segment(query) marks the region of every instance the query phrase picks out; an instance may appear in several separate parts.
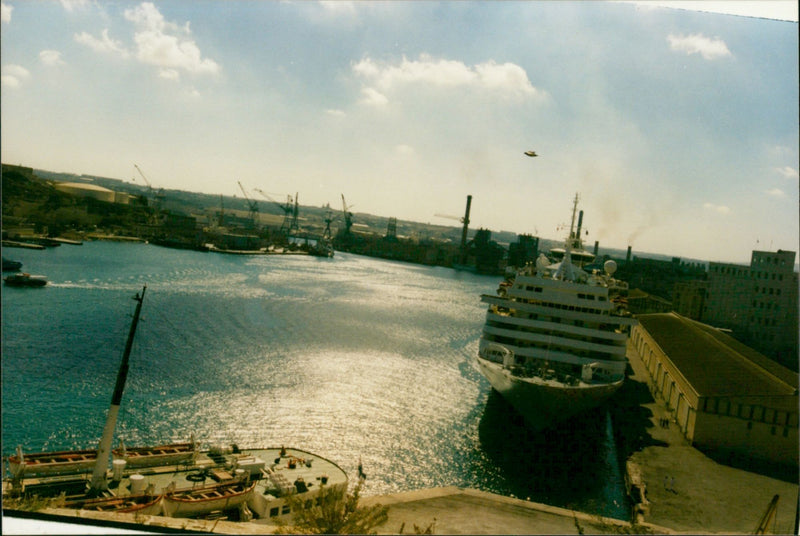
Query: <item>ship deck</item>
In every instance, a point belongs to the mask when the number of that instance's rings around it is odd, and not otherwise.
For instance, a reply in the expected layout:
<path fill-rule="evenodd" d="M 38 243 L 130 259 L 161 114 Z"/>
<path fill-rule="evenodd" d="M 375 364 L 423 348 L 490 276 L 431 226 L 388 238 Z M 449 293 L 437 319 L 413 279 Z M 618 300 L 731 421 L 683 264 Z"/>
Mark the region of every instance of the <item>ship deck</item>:
<path fill-rule="evenodd" d="M 115 476 L 113 471 L 108 472 L 108 491 L 103 495 L 122 497 L 144 493 L 149 489 L 152 494 L 161 495 L 168 491 L 200 488 L 219 483 L 231 482 L 246 477 L 256 481 L 255 494 L 264 497 L 268 501 L 284 498 L 298 491 L 318 491 L 324 484 L 327 488 L 347 486 L 347 474 L 334 462 L 305 451 L 293 448 L 239 449 L 228 449 L 221 451 L 200 451 L 194 460 L 172 465 L 127 468 L 122 470 Z M 66 500 L 78 500 L 85 497 L 85 490 L 91 478 L 91 471 L 67 475 L 21 478 L 22 494 L 55 497 L 63 493 Z M 3 494 L 13 493 L 12 479 L 6 478 L 3 482 Z"/>

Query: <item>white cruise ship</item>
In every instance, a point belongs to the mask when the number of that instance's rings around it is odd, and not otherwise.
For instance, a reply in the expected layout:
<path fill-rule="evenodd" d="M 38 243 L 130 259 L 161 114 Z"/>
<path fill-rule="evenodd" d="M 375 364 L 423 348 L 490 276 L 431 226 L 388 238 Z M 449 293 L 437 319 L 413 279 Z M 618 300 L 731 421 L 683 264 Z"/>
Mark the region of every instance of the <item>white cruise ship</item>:
<path fill-rule="evenodd" d="M 529 264 L 501 284 L 496 295 L 483 295 L 481 300 L 489 305 L 479 347 L 478 363 L 481 371 L 491 384 L 525 419 L 534 430 L 546 428 L 599 405 L 622 386 L 626 369 L 626 344 L 631 326 L 637 324 L 626 308 L 627 283 L 613 279 L 617 264 L 609 259 L 600 270 L 586 265 L 595 257 L 581 247 L 581 221 L 576 232 L 575 221 L 578 199 L 576 194 L 573 206 L 572 220 L 564 248 L 551 250 L 551 259 L 541 254 L 534 265 Z"/>

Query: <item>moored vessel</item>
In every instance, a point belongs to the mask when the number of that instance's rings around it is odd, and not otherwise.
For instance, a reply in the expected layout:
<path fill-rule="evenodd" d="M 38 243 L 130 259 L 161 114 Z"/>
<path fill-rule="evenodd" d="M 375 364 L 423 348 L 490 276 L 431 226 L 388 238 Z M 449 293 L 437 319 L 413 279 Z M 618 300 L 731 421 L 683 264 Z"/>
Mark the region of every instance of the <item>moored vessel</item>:
<path fill-rule="evenodd" d="M 8 271 L 13 272 L 19 271 L 22 267 L 22 262 L 13 260 L 2 257 L 2 271 L 4 272 Z"/>
<path fill-rule="evenodd" d="M 2 493 L 4 498 L 37 497 L 43 499 L 63 497 L 63 507 L 70 509 L 184 517 L 227 516 L 239 520 L 288 518 L 295 504 L 308 504 L 324 487 L 345 491 L 348 484 L 347 474 L 332 461 L 299 449 L 277 448 L 240 449 L 237 445 L 215 446 L 201 450 L 193 438 L 187 443 L 172 443 L 151 447 L 121 447 L 113 451 L 115 456 L 110 468 L 111 444 L 127 375 L 131 350 L 146 288 L 133 299 L 137 302 L 105 425 L 98 449 L 23 454 L 20 446 L 16 454 L 5 458 L 9 468 L 4 472 Z"/>
<path fill-rule="evenodd" d="M 534 264 L 526 265 L 500 284 L 496 295 L 483 295 L 482 300 L 488 307 L 477 359 L 480 370 L 490 383 L 525 419 L 533 429 L 547 428 L 600 405 L 622 386 L 626 368 L 626 344 L 630 328 L 636 321 L 626 309 L 627 283 L 615 279 L 616 262 L 609 260 L 601 268 L 588 266 L 594 256 L 583 249 L 581 239 L 582 211 L 576 232 L 575 223 L 578 200 L 577 194 L 574 199 L 570 229 L 563 249 L 552 250 L 550 259 L 541 254 Z"/>
<path fill-rule="evenodd" d="M 46 277 L 42 275 L 32 275 L 28 273 L 18 272 L 7 276 L 4 280 L 6 285 L 20 287 L 39 287 L 47 285 L 48 282 Z"/>

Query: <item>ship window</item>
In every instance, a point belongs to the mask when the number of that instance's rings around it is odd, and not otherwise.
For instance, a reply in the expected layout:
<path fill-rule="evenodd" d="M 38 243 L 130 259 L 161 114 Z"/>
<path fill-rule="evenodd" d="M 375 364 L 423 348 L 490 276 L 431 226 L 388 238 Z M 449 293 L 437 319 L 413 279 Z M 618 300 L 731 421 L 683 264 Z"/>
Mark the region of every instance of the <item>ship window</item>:
<path fill-rule="evenodd" d="M 788 437 L 788 428 L 784 428 L 783 431 L 783 437 Z"/>
<path fill-rule="evenodd" d="M 287 504 L 286 504 L 282 506 L 282 514 L 286 514 L 290 513 L 291 509 L 289 505 Z"/>
<path fill-rule="evenodd" d="M 753 426 L 753 422 L 752 421 L 748 421 L 747 424 L 747 428 L 748 430 L 752 430 Z"/>
<path fill-rule="evenodd" d="M 275 517 L 279 515 L 279 509 L 278 507 L 274 507 L 270 509 L 270 514 L 269 512 L 270 517 Z"/>
<path fill-rule="evenodd" d="M 543 288 L 541 287 L 537 287 L 533 290 L 536 292 L 541 293 L 543 290 Z"/>

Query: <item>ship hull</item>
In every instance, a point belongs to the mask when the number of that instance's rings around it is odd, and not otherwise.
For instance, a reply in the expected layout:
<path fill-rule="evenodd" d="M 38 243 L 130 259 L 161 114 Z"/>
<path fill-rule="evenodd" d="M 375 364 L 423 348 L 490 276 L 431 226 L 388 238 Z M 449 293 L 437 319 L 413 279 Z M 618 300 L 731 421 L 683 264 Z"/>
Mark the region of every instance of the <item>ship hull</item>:
<path fill-rule="evenodd" d="M 622 386 L 624 379 L 605 384 L 570 386 L 533 379 L 514 376 L 500 364 L 489 361 L 479 357 L 478 362 L 480 370 L 492 386 L 525 420 L 527 425 L 534 430 L 540 430 L 550 428 L 599 406 L 609 398 Z"/>

